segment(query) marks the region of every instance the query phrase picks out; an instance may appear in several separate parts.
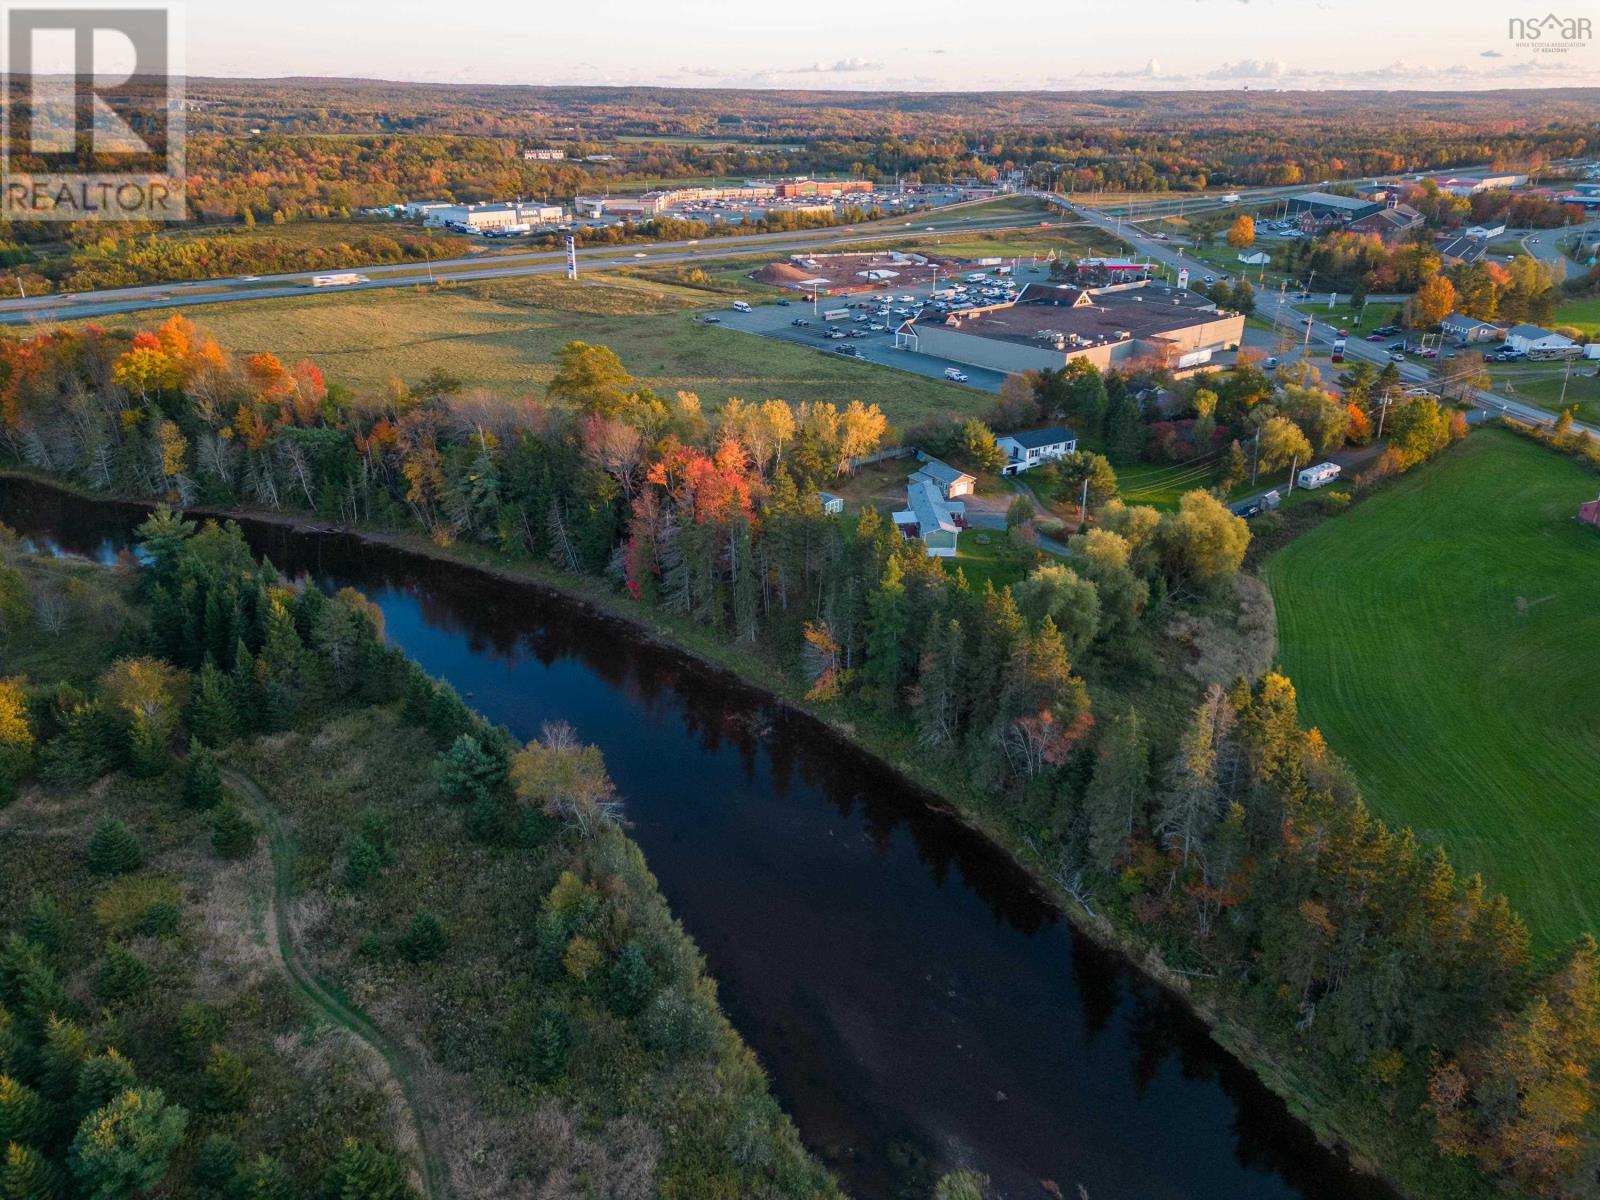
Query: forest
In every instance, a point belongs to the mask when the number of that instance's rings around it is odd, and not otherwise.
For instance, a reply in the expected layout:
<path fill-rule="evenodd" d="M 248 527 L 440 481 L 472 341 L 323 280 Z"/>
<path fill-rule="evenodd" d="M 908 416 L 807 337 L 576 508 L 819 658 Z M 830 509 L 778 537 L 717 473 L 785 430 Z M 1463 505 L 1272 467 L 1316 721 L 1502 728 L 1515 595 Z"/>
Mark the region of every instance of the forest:
<path fill-rule="evenodd" d="M 401 1200 L 423 1194 L 497 1195 L 528 1185 L 561 1200 L 838 1195 L 767 1092 L 764 1074 L 722 1015 L 703 965 L 617 821 L 621 803 L 598 754 L 557 723 L 523 746 L 383 642 L 377 610 L 349 588 L 330 597 L 255 560 L 236 526 L 197 525 L 163 510 L 139 529 L 142 558 L 110 570 L 37 558 L 0 528 L 0 781 L 0 843 L 9 867 L 0 883 L 0 1194 L 16 1200 L 102 1200 L 146 1194 L 202 1198 Z M 252 944 L 248 928 L 271 871 L 294 871 L 309 927 L 299 933 L 277 912 L 281 964 Z M 362 996 L 390 1028 L 378 1031 L 344 997 Z"/>
<path fill-rule="evenodd" d="M 287 366 L 264 354 L 239 361 L 178 318 L 137 337 L 60 331 L 0 344 L 0 447 L 17 463 L 103 494 L 307 512 L 345 523 L 415 531 L 432 541 L 608 586 L 618 602 L 763 656 L 821 711 L 839 713 L 872 748 L 917 746 L 958 800 L 1045 868 L 1085 914 L 1159 957 L 1240 1028 L 1296 1094 L 1319 1096 L 1320 1115 L 1415 1196 L 1465 1196 L 1494 1183 L 1531 1195 L 1583 1195 L 1596 1165 L 1593 1068 L 1600 1050 L 1600 988 L 1594 943 L 1587 937 L 1547 961 L 1533 957 L 1523 922 L 1477 878 L 1459 878 L 1442 852 L 1374 818 L 1332 748 L 1300 722 L 1293 683 L 1276 673 L 1197 680 L 1163 659 L 1164 630 L 1233 612 L 1251 531 L 1207 490 L 1190 491 L 1169 511 L 1123 503 L 1091 454 L 1078 465 L 1105 483 L 1093 524 L 1070 536 L 1068 561 L 1031 550 L 1021 513 L 1016 583 L 976 587 L 902 538 L 870 504 L 848 520 L 824 515 L 816 492 L 885 441 L 887 425 L 874 406 L 730 402 L 712 415 L 689 393 L 665 399 L 637 386 L 609 349 L 570 343 L 545 396 L 512 401 L 459 390 L 444 371 L 380 396 L 353 396 L 308 362 Z M 1216 388 L 1194 390 L 1180 436 L 1214 454 L 1217 427 L 1258 428 L 1273 454 L 1366 434 L 1364 409 L 1336 404 L 1308 378 L 1282 390 L 1250 362 Z M 1009 385 L 994 421 L 1075 420 L 1119 463 L 1136 461 L 1158 442 L 1122 376 L 1078 369 Z M 223 592 L 192 627 L 180 586 L 155 608 L 179 664 L 222 681 L 259 652 L 230 640 L 253 602 Z M 1395 405 L 1388 448 L 1370 483 L 1445 450 L 1466 428 L 1426 396 Z M 975 419 L 918 434 L 982 470 L 994 433 Z M 480 739 L 459 765 L 500 778 Z M 1246 470 L 1236 436 L 1217 460 L 1219 473 Z M 567 814 L 582 825 L 605 822 L 605 804 Z M 506 776 L 513 790 L 530 777 L 515 758 Z M 1363 377 L 1358 386 L 1376 401 L 1386 382 Z"/>

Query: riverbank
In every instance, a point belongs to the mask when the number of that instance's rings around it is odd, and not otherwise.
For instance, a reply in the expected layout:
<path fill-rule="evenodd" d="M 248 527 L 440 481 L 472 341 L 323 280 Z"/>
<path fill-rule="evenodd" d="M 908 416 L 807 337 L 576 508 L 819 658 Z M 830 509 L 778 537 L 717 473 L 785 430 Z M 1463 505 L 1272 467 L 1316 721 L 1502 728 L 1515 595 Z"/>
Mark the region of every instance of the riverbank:
<path fill-rule="evenodd" d="M 731 647 L 706 630 L 672 621 L 658 612 L 644 612 L 597 580 L 575 579 L 536 563 L 511 561 L 470 545 L 442 548 L 415 534 L 371 529 L 335 529 L 288 514 L 195 509 L 195 515 L 239 518 L 293 531 L 346 534 L 360 541 L 559 596 L 607 619 L 623 621 L 652 643 L 688 657 L 728 681 L 755 688 L 789 709 L 887 764 L 932 806 L 950 813 L 1000 847 L 1027 872 L 1035 887 L 1093 939 L 1126 955 L 1205 1022 L 1218 1042 L 1262 1079 L 1324 1143 L 1340 1147 L 1365 1168 L 1382 1174 L 1382 1164 L 1420 1158 L 1414 1141 L 1394 1136 L 1389 1115 L 1375 1112 L 1384 1129 L 1354 1127 L 1341 1119 L 1336 1097 L 1325 1092 L 1293 1060 L 1285 1061 L 1255 1039 L 1246 1025 L 1218 1004 L 1204 981 L 1171 971 L 1151 946 L 1077 904 L 1051 876 L 1051 864 L 1005 826 L 972 789 L 918 769 L 910 739 L 856 718 L 856 714 L 807 703 L 797 682 L 771 660 L 744 647 Z M 27 472 L 13 473 L 94 502 L 107 500 Z M 1416 1195 L 1430 1194 L 1411 1182 Z"/>

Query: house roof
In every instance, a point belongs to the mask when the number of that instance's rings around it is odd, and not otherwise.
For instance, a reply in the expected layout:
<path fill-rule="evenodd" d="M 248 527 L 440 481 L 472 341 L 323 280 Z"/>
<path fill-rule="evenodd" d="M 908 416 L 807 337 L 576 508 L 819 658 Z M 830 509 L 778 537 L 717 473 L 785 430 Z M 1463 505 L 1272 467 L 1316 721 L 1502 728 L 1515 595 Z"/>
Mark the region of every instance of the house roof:
<path fill-rule="evenodd" d="M 924 535 L 932 529 L 956 534 L 960 529 L 953 518 L 952 511 L 942 498 L 935 484 L 929 479 L 918 480 L 914 475 L 907 488 L 908 503 Z"/>
<path fill-rule="evenodd" d="M 953 312 L 943 317 L 941 327 L 953 332 L 1033 346 L 1046 345 L 1059 338 L 1069 349 L 1155 337 L 1223 318 L 1213 302 L 1195 292 L 1152 283 L 1084 289 L 1030 283 L 1015 302 Z"/>
<path fill-rule="evenodd" d="M 1423 220 L 1421 213 L 1407 205 L 1402 204 L 1384 208 L 1351 222 L 1350 228 L 1359 231 L 1381 231 L 1385 229 L 1395 232 L 1403 232 L 1418 226 Z"/>
<path fill-rule="evenodd" d="M 1441 324 L 1456 327 L 1501 329 L 1492 322 L 1470 317 L 1459 313 L 1453 312 L 1444 318 Z"/>
<path fill-rule="evenodd" d="M 1316 191 L 1292 196 L 1292 201 L 1299 203 L 1352 211 L 1369 207 L 1373 201 L 1357 197 L 1351 197 Z"/>
<path fill-rule="evenodd" d="M 919 470 L 910 476 L 910 480 L 915 480 L 920 476 L 925 476 L 941 487 L 946 488 L 965 478 L 975 482 L 975 478 L 950 466 L 935 458 L 930 457 L 920 465 Z"/>
<path fill-rule="evenodd" d="M 1487 243 L 1482 239 L 1463 235 L 1451 238 L 1440 243 L 1438 248 L 1442 257 L 1470 263 L 1476 261 L 1484 256 Z"/>
<path fill-rule="evenodd" d="M 1538 326 L 1527 324 L 1519 324 L 1507 330 L 1507 338 L 1514 336 L 1534 340 L 1550 337 L 1559 336 L 1550 331 Z"/>
<path fill-rule="evenodd" d="M 1002 438 L 1014 441 L 1026 449 L 1036 449 L 1075 440 L 1075 434 L 1065 427 L 1048 427 L 1040 429 L 1021 431 L 1001 436 Z"/>

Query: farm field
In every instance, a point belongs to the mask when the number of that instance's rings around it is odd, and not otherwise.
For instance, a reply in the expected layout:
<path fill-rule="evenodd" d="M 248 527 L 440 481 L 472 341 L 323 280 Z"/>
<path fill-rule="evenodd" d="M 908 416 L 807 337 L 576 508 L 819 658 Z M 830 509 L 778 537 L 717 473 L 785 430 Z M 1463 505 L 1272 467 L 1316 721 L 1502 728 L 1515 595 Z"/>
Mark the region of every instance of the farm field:
<path fill-rule="evenodd" d="M 1553 324 L 1565 326 L 1570 325 L 1578 328 L 1591 337 L 1600 336 L 1600 297 L 1592 297 L 1584 299 L 1574 300 L 1562 304 L 1557 308 Z"/>
<path fill-rule="evenodd" d="M 1600 728 L 1592 717 L 1600 700 L 1600 613 L 1592 602 L 1600 583 L 1600 535 L 1572 521 L 1577 504 L 1597 493 L 1597 478 L 1574 463 L 1503 431 L 1486 430 L 1352 510 L 1319 526 L 1267 561 L 1263 571 L 1277 605 L 1280 659 L 1299 689 L 1303 715 L 1352 766 L 1373 809 L 1390 823 L 1411 825 L 1423 841 L 1443 843 L 1463 871 L 1481 871 L 1491 889 L 1504 891 L 1529 923 L 1537 950 L 1548 951 L 1600 925 L 1600 880 L 1591 853 L 1600 824 Z"/>
<path fill-rule="evenodd" d="M 395 377 L 413 383 L 437 367 L 472 387 L 512 396 L 540 394 L 553 374 L 554 352 L 569 340 L 611 346 L 638 381 L 669 397 L 678 390 L 695 391 L 709 410 L 729 398 L 879 403 L 893 425 L 902 428 L 943 412 L 975 413 L 989 406 L 992 396 L 957 385 L 825 354 L 776 339 L 741 337 L 693 321 L 689 310 L 713 299 L 692 289 L 620 279 L 572 284 L 555 278 L 537 278 L 436 289 L 401 289 L 201 307 L 189 315 L 224 345 L 241 354 L 268 351 L 289 362 L 311 357 L 329 377 L 359 392 L 375 392 Z M 153 327 L 179 309 L 152 311 L 101 323 L 133 329 Z"/>

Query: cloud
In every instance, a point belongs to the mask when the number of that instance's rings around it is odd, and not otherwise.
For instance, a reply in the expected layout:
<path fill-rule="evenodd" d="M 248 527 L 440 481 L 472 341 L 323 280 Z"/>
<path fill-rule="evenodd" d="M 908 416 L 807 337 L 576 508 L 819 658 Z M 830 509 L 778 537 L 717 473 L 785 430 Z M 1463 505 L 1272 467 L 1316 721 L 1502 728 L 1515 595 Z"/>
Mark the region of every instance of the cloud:
<path fill-rule="evenodd" d="M 856 57 L 837 60 L 830 64 L 818 62 L 808 67 L 798 68 L 789 73 L 802 74 L 841 74 L 879 71 L 883 69 L 883 64 L 864 60 Z"/>
<path fill-rule="evenodd" d="M 1285 72 L 1284 64 L 1275 60 L 1244 59 L 1234 63 L 1226 63 L 1206 73 L 1203 78 L 1218 80 L 1234 79 L 1239 80 L 1274 79 L 1282 77 Z"/>
<path fill-rule="evenodd" d="M 1500 58 L 1505 56 L 1501 52 L 1494 50 L 1488 50 L 1481 52 L 1480 57 L 1485 58 Z"/>

